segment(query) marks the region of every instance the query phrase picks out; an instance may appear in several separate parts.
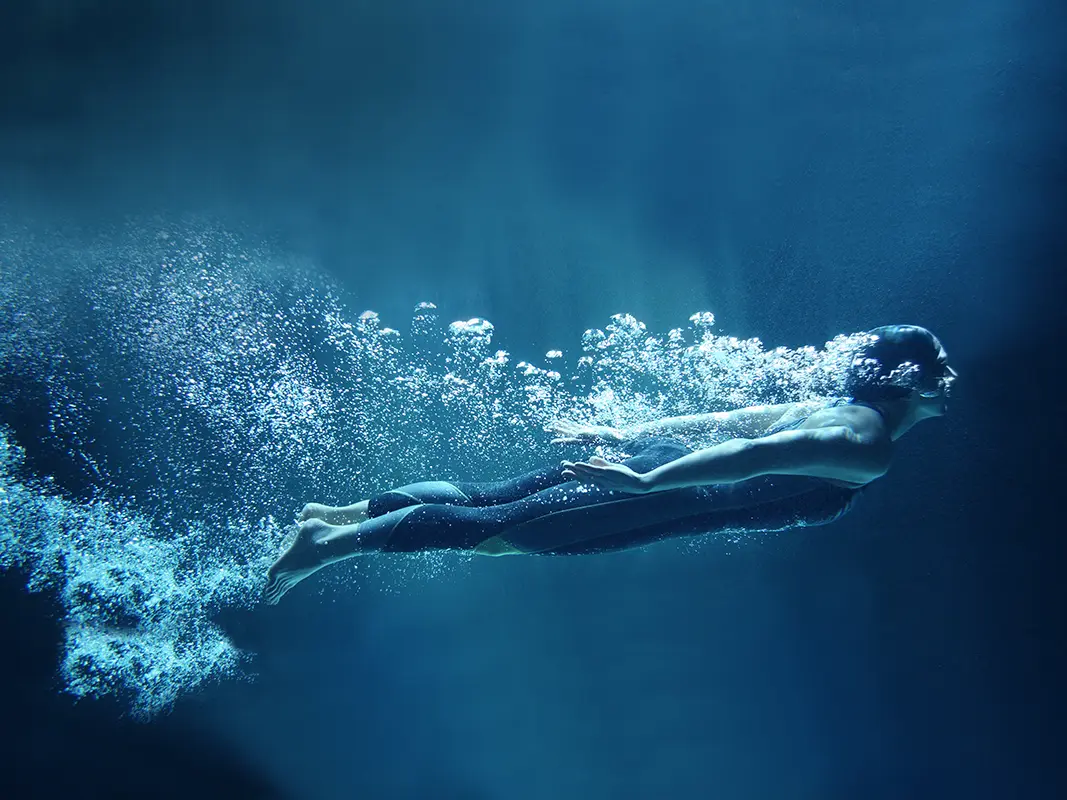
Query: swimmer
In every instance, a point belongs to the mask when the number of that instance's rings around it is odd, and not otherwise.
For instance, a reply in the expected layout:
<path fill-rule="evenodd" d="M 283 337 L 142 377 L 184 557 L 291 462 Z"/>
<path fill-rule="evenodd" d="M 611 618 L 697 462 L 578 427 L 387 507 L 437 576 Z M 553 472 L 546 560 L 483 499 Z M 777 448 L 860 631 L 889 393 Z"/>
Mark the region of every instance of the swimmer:
<path fill-rule="evenodd" d="M 639 547 L 669 538 L 727 531 L 756 532 L 826 524 L 845 515 L 862 489 L 888 472 L 894 442 L 920 421 L 945 415 L 947 397 L 957 377 L 938 338 L 925 328 L 895 324 L 870 330 L 870 340 L 855 355 L 844 385 L 848 396 L 817 403 L 790 403 L 663 419 L 622 430 L 561 420 L 547 427 L 559 444 L 611 443 L 630 456 L 617 464 L 596 456 L 494 483 L 421 482 L 399 487 L 349 506 L 333 507 L 310 502 L 300 513 L 298 537 L 269 570 L 264 599 L 272 605 L 304 578 L 330 564 L 365 554 L 457 550 L 488 556 L 596 554 Z M 722 443 L 694 451 L 673 436 L 695 432 L 715 433 Z"/>

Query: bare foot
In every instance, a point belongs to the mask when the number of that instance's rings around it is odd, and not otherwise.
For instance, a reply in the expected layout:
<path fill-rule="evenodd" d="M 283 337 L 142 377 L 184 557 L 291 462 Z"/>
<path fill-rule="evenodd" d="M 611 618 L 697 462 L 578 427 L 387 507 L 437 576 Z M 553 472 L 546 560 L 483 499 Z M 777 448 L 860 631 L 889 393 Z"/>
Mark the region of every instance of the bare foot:
<path fill-rule="evenodd" d="M 317 519 L 332 525 L 339 525 L 356 524 L 367 519 L 367 500 L 347 507 L 335 507 L 317 503 L 309 503 L 305 505 L 298 516 L 298 521 L 302 522 Z"/>
<path fill-rule="evenodd" d="M 319 519 L 310 519 L 300 524 L 296 539 L 274 564 L 268 569 L 268 581 L 264 591 L 265 601 L 270 604 L 276 604 L 290 589 L 328 563 L 318 544 L 333 531 L 333 527 Z"/>

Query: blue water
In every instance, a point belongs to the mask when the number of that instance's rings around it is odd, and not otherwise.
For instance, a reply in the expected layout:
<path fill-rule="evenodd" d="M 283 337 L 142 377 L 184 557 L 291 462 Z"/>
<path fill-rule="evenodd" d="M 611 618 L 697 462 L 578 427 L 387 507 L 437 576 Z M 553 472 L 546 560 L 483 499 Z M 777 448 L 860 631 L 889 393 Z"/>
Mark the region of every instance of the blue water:
<path fill-rule="evenodd" d="M 13 703 L 9 729 L 27 731 L 11 758 L 19 780 L 44 772 L 47 752 L 64 751 L 72 766 L 56 785 L 106 797 L 125 786 L 199 792 L 205 796 L 475 798 L 1044 796 L 1049 755 L 1023 731 L 1040 728 L 1018 693 L 1040 652 L 1019 621 L 1043 604 L 1025 592 L 1039 528 L 1018 522 L 1033 507 L 1020 488 L 998 503 L 1007 443 L 987 434 L 1010 374 L 1043 380 L 1024 360 L 1057 309 L 1039 242 L 1059 223 L 1049 188 L 1062 173 L 1056 67 L 1063 13 L 1035 2 L 849 4 L 552 2 L 535 6 L 402 0 L 391 3 L 145 4 L 123 16 L 91 2 L 0 11 L 6 120 L 0 128 L 0 561 L 12 591 L 11 639 L 48 650 L 8 684 L 35 687 Z M 575 455 L 552 445 L 543 425 L 564 416 L 617 425 L 671 415 L 833 395 L 856 332 L 897 321 L 935 329 L 962 375 L 948 417 L 921 425 L 898 444 L 895 467 L 847 518 L 827 528 L 773 535 L 702 537 L 604 557 L 476 560 L 458 553 L 363 559 L 324 569 L 271 609 L 259 603 L 266 572 L 304 502 L 347 503 L 417 478 L 496 479 Z M 135 752 L 124 770 L 104 770 L 113 752 Z"/>

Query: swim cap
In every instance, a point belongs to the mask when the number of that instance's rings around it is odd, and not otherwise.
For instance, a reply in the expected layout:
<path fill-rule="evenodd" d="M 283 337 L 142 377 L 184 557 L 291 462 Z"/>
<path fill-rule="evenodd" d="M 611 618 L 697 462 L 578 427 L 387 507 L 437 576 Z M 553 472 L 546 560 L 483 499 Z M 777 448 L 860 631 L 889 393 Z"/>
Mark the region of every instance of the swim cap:
<path fill-rule="evenodd" d="M 941 343 L 929 330 L 916 325 L 891 325 L 879 327 L 867 332 L 867 342 L 855 353 L 850 370 L 845 382 L 845 389 L 853 399 L 870 402 L 905 398 L 913 391 L 935 391 L 938 386 L 937 381 L 945 372 L 945 365 L 940 361 Z"/>

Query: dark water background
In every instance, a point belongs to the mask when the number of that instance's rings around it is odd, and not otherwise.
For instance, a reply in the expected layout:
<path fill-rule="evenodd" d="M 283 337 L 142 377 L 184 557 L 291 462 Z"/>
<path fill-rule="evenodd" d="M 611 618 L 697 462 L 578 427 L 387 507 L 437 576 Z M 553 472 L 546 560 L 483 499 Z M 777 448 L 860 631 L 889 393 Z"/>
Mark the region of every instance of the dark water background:
<path fill-rule="evenodd" d="M 224 684 L 181 702 L 172 715 L 144 727 L 116 719 L 119 708 L 56 696 L 55 653 L 60 635 L 47 597 L 25 595 L 16 576 L 4 576 L 6 726 L 16 740 L 3 759 L 15 795 L 371 797 L 425 798 L 654 797 L 780 798 L 1056 797 L 1064 782 L 1056 735 L 1062 736 L 1062 530 L 1054 481 L 1064 431 L 1058 397 L 1064 258 L 1064 10 L 1055 2 L 743 3 L 503 2 L 67 2 L 14 4 L 0 11 L 0 202 L 8 214 L 43 227 L 102 229 L 129 215 L 204 213 L 319 262 L 366 306 L 405 322 L 415 301 L 433 299 L 449 316 L 493 319 L 501 345 L 518 354 L 567 344 L 620 310 L 666 329 L 701 309 L 715 310 L 727 332 L 793 346 L 895 320 L 923 323 L 939 332 L 962 375 L 950 418 L 925 424 L 901 443 L 897 466 L 852 517 L 789 548 L 753 549 L 722 558 L 617 558 L 477 564 L 465 578 L 423 583 L 398 593 L 298 594 L 281 606 L 223 620 L 237 642 L 258 652 L 256 682 Z"/>

